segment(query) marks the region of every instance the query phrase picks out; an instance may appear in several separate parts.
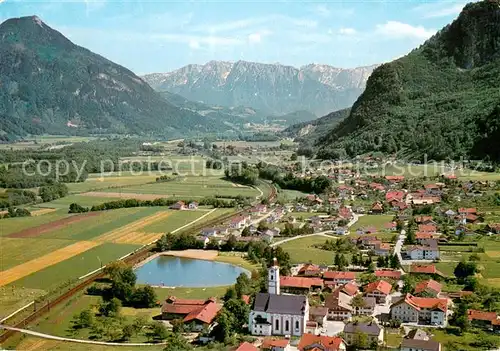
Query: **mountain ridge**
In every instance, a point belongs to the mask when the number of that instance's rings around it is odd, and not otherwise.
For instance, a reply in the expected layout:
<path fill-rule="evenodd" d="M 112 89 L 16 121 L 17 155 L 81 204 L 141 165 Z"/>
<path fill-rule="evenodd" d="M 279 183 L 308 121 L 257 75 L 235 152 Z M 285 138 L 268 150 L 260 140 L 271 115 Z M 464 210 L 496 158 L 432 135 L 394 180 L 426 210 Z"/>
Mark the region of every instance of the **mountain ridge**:
<path fill-rule="evenodd" d="M 176 136 L 186 133 L 206 132 L 225 128 L 222 123 L 176 107 L 165 100 L 144 81 L 128 69 L 73 43 L 61 33 L 51 28 L 36 16 L 26 16 L 7 20 L 0 24 L 0 81 L 5 89 L 0 89 L 0 138 L 6 140 L 27 134 L 54 133 L 71 134 L 84 131 L 102 133 L 158 133 L 170 136 Z"/>
<path fill-rule="evenodd" d="M 424 160 L 424 158 L 438 160 L 465 157 L 500 159 L 500 126 L 497 126 L 500 108 L 500 21 L 500 0 L 482 1 L 466 5 L 458 18 L 420 46 L 405 56 L 375 69 L 367 82 L 366 89 L 354 104 L 348 117 L 317 142 L 319 157 L 328 158 L 350 157 L 374 151 L 400 155 Z M 484 140 L 488 140 L 492 143 L 487 146 Z"/>
<path fill-rule="evenodd" d="M 333 110 L 349 107 L 361 93 L 368 77 L 377 65 L 348 69 L 336 68 L 328 65 L 310 64 L 298 68 L 288 65 L 252 62 L 239 60 L 234 62 L 224 61 L 210 61 L 203 65 L 191 64 L 167 73 L 153 73 L 142 76 L 154 89 L 161 91 L 167 91 L 178 94 L 190 100 L 203 102 L 210 105 L 231 106 L 245 105 L 262 111 L 272 115 L 282 115 L 301 110 L 307 110 L 319 116 L 325 115 Z"/>

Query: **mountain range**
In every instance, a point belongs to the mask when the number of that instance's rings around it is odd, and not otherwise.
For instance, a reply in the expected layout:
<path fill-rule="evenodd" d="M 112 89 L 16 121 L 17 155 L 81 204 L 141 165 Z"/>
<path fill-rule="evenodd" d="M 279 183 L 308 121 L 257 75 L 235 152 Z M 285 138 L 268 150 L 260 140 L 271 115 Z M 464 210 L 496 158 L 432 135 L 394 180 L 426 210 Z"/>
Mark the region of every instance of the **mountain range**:
<path fill-rule="evenodd" d="M 365 90 L 352 107 L 348 116 L 330 131 L 318 139 L 315 145 L 319 148 L 318 156 L 324 158 L 339 158 L 377 151 L 423 160 L 470 157 L 499 161 L 500 155 L 500 0 L 487 0 L 466 5 L 456 20 L 441 30 L 421 46 L 404 57 L 378 67 L 369 78 Z"/>
<path fill-rule="evenodd" d="M 28 134 L 52 133 L 70 134 L 82 131 L 104 133 L 160 134 L 164 136 L 180 136 L 211 132 L 222 132 L 228 128 L 222 121 L 177 107 L 170 103 L 133 72 L 73 43 L 57 31 L 49 27 L 36 16 L 8 19 L 0 25 L 0 123 L 0 139 L 5 140 Z"/>
<path fill-rule="evenodd" d="M 180 95 L 190 100 L 202 102 L 206 104 L 226 107 L 247 106 L 269 115 L 283 115 L 299 111 L 309 111 L 316 115 L 321 116 L 336 110 L 350 107 L 363 91 L 368 77 L 377 66 L 362 67 L 351 69 L 341 69 L 326 65 L 312 64 L 299 68 L 278 64 L 269 64 L 241 61 L 234 62 L 216 61 L 211 61 L 203 65 L 191 64 L 174 71 L 166 73 L 154 73 L 143 76 L 143 79 L 158 91 L 166 91 Z"/>

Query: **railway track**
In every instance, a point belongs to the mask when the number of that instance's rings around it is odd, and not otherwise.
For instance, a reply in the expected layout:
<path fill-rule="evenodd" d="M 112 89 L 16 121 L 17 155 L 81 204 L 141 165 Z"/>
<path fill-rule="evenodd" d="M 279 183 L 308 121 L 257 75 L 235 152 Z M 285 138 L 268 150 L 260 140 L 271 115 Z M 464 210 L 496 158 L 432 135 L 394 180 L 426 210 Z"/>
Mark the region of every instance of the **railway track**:
<path fill-rule="evenodd" d="M 45 314 L 58 305 L 89 286 L 95 281 L 104 277 L 105 275 L 101 270 L 86 277 L 75 286 L 51 300 L 47 301 L 47 303 L 40 307 L 20 321 L 11 326 L 15 328 L 22 329 Z M 246 211 L 245 208 L 234 213 L 223 215 L 207 222 L 200 223 L 188 228 L 181 232 L 195 232 L 207 227 L 211 227 L 220 224 L 240 215 Z M 122 259 L 122 261 L 129 265 L 134 265 L 142 261 L 152 254 L 151 251 L 155 244 L 151 244 L 138 249 Z M 0 344 L 5 342 L 9 338 L 17 332 L 10 330 L 5 330 L 0 336 Z M 270 203 L 275 200 L 277 195 L 276 189 L 272 184 L 266 183 L 271 187 L 271 191 L 267 198 Z M 3 321 L 3 324 L 9 325 L 9 320 L 13 320 L 16 315 L 12 315 L 8 320 Z M 19 313 L 24 312 L 19 310 Z"/>

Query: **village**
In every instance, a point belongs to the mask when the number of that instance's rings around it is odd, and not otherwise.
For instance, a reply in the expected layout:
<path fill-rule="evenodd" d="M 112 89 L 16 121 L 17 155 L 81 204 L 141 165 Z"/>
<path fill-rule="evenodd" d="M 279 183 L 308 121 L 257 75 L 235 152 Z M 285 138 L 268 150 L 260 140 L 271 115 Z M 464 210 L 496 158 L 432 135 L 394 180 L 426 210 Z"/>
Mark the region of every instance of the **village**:
<path fill-rule="evenodd" d="M 243 342 L 237 351 L 264 350 L 320 350 L 373 349 L 386 346 L 407 351 L 418 350 L 439 351 L 443 345 L 433 338 L 433 330 L 446 329 L 451 319 L 458 319 L 455 311 L 462 301 L 474 294 L 474 290 L 456 283 L 457 279 L 464 282 L 477 272 L 458 278 L 456 266 L 464 262 L 465 256 L 455 262 L 449 259 L 461 248 L 472 246 L 479 236 L 489 238 L 498 236 L 500 223 L 487 221 L 487 214 L 474 207 L 462 207 L 499 185 L 486 182 L 461 182 L 453 175 L 441 175 L 434 181 L 408 181 L 402 176 L 370 177 L 364 178 L 341 169 L 342 183 L 326 194 L 304 196 L 288 202 L 262 203 L 220 227 L 202 229 L 197 238 L 207 248 L 217 248 L 230 239 L 240 243 L 264 242 L 274 249 L 282 244 L 312 236 L 324 236 L 325 244 L 333 247 L 329 264 L 316 264 L 313 257 L 303 262 L 294 262 L 286 276 L 280 270 L 280 262 L 275 258 L 268 267 L 265 292 L 259 292 L 252 296 L 245 295 L 241 297 L 251 310 L 245 325 L 247 333 L 258 338 L 253 343 Z M 178 299 L 171 295 L 161 307 L 163 319 L 170 320 L 180 318 L 186 323 L 194 321 L 201 323 L 200 329 L 211 329 L 222 306 L 215 299 L 201 300 Z M 478 309 L 466 309 L 465 322 L 490 333 L 500 333 L 500 318 L 497 313 Z M 439 266 L 452 264 L 455 269 L 455 276 L 441 272 Z M 387 343 L 392 333 L 397 333 L 397 345 Z M 472 252 L 470 260 L 478 255 Z"/>

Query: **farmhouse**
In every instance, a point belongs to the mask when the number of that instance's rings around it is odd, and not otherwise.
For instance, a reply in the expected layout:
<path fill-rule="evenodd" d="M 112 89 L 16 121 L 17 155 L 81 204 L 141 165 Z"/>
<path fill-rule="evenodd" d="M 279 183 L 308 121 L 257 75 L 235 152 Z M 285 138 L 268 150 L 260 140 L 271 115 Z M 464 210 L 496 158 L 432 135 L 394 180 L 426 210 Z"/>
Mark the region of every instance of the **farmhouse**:
<path fill-rule="evenodd" d="M 444 277 L 445 275 L 437 269 L 435 265 L 431 264 L 423 265 L 425 264 L 412 264 L 410 267 L 410 273 L 416 275 L 427 275 L 435 277 Z"/>
<path fill-rule="evenodd" d="M 387 282 L 388 281 L 380 280 L 367 284 L 364 288 L 364 292 L 365 296 L 370 297 L 374 297 L 378 303 L 385 303 L 387 298 L 392 290 L 392 285 Z"/>
<path fill-rule="evenodd" d="M 166 300 L 161 309 L 162 319 L 166 320 L 175 319 L 183 319 L 183 323 L 189 323 L 190 325 L 194 325 L 194 329 L 198 331 L 203 329 L 206 326 L 210 326 L 214 320 L 218 312 L 221 308 L 221 305 L 217 304 L 214 298 L 212 298 L 205 300 L 183 299 L 179 299 L 174 296 L 170 296 Z"/>
<path fill-rule="evenodd" d="M 355 274 L 354 272 L 332 271 L 328 271 L 323 273 L 323 279 L 325 283 L 325 285 L 338 284 L 346 284 L 355 280 Z"/>
<path fill-rule="evenodd" d="M 353 314 L 353 309 L 351 305 L 350 305 L 352 298 L 346 294 L 336 290 L 331 294 L 326 296 L 324 305 L 328 308 L 328 319 L 338 321 L 347 320 L 351 318 Z"/>
<path fill-rule="evenodd" d="M 179 210 L 185 210 L 187 208 L 184 202 L 183 201 L 179 201 L 169 207 L 170 209 Z"/>
<path fill-rule="evenodd" d="M 319 306 L 317 307 L 311 307 L 310 309 L 309 316 L 309 320 L 312 321 L 316 322 L 319 326 L 322 326 L 326 324 L 327 317 L 328 313 L 328 308 Z"/>
<path fill-rule="evenodd" d="M 411 246 L 407 247 L 406 253 L 408 257 L 409 257 L 413 260 L 434 260 L 439 258 L 440 254 L 439 249 L 437 245 L 437 241 L 433 240 L 428 240 L 427 245 L 415 246 Z"/>
<path fill-rule="evenodd" d="M 424 294 L 429 295 L 435 297 L 440 294 L 442 286 L 441 284 L 436 281 L 431 279 L 431 280 L 422 281 L 417 284 L 415 288 L 415 294 L 420 295 L 420 294 Z"/>
<path fill-rule="evenodd" d="M 299 269 L 298 274 L 300 276 L 310 276 L 308 277 L 315 276 L 321 276 L 321 269 L 319 266 L 312 264 L 308 263 L 304 265 Z"/>
<path fill-rule="evenodd" d="M 393 319 L 397 319 L 405 323 L 409 322 L 421 324 L 429 324 L 442 326 L 446 326 L 447 320 L 448 303 L 447 299 L 415 297 L 410 294 L 406 294 L 403 298 L 391 305 L 390 314 Z"/>
<path fill-rule="evenodd" d="M 441 351 L 441 344 L 438 342 L 433 340 L 411 339 L 403 339 L 401 345 L 400 350 L 403 351 Z"/>
<path fill-rule="evenodd" d="M 384 278 L 388 279 L 399 280 L 401 277 L 401 272 L 399 271 L 384 269 L 380 270 L 376 270 L 375 272 L 375 276 L 378 278 Z"/>
<path fill-rule="evenodd" d="M 288 339 L 273 339 L 275 338 L 266 337 L 263 341 L 261 346 L 261 350 L 278 351 L 286 351 L 290 350 L 290 344 Z"/>
<path fill-rule="evenodd" d="M 321 290 L 323 287 L 323 281 L 321 278 L 307 277 L 301 277 L 281 276 L 280 281 L 281 291 L 285 293 L 300 294 L 307 294 L 313 290 L 317 289 Z"/>

